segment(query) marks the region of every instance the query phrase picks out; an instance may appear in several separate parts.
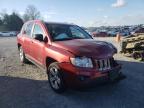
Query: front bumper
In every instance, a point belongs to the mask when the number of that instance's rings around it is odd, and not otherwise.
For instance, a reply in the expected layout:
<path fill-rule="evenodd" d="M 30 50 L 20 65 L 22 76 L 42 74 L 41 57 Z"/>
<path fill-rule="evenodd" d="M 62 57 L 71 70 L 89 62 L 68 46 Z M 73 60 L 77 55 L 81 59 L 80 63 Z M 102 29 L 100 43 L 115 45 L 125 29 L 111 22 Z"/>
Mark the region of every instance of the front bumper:
<path fill-rule="evenodd" d="M 118 76 L 119 77 L 120 72 L 121 68 L 121 65 L 118 65 L 108 70 L 104 71 L 98 71 L 95 69 L 79 68 L 74 66 L 69 63 L 61 63 L 60 66 L 63 72 L 63 77 L 65 82 L 67 86 L 72 87 L 83 87 L 96 85 L 98 83 L 106 82 L 115 80 Z"/>

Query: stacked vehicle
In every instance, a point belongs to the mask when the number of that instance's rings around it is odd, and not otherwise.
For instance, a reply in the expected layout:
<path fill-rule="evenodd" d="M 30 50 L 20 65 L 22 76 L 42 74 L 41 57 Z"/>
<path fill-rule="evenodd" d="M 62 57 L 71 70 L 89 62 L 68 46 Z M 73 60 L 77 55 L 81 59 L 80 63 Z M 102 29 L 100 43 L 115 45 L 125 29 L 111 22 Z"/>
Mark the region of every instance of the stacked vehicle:
<path fill-rule="evenodd" d="M 121 43 L 121 49 L 122 47 L 121 52 L 124 53 L 130 53 L 131 55 L 134 59 L 138 59 L 142 61 L 143 59 L 144 61 L 144 33 L 136 33 L 134 34 L 124 38 L 123 39 Z"/>

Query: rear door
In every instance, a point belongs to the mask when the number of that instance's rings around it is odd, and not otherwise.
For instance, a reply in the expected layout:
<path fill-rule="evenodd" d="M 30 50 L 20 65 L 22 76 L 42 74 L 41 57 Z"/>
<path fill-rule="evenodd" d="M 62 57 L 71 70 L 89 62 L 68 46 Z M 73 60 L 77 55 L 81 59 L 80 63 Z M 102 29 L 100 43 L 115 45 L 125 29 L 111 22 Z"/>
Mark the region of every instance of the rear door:
<path fill-rule="evenodd" d="M 24 27 L 23 29 L 23 33 L 24 39 L 23 37 L 24 41 L 23 40 L 24 44 L 23 42 L 23 48 L 26 55 L 26 56 L 30 57 L 30 51 L 31 47 L 30 49 L 31 46 L 30 45 L 32 38 L 31 39 L 32 34 L 33 22 L 29 22 L 31 23 L 27 23 Z"/>

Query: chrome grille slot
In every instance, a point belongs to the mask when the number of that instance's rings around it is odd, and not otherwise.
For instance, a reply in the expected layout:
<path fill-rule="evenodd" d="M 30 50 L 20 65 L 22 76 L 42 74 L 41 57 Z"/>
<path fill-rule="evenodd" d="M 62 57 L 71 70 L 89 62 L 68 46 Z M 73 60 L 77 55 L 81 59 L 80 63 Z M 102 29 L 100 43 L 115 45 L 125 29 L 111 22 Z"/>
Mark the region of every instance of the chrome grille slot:
<path fill-rule="evenodd" d="M 95 61 L 97 65 L 97 70 L 101 71 L 106 70 L 112 69 L 111 68 L 111 66 L 110 59 L 102 59 L 100 60 L 95 60 Z"/>

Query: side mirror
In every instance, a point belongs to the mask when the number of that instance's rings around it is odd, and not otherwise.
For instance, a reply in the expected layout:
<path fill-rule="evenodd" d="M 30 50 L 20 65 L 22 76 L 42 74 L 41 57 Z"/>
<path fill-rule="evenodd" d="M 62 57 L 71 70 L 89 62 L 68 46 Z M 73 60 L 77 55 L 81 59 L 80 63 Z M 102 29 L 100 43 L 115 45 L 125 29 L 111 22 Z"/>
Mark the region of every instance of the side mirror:
<path fill-rule="evenodd" d="M 48 38 L 49 37 L 45 36 L 43 41 L 46 43 L 48 42 Z"/>
<path fill-rule="evenodd" d="M 34 39 L 41 41 L 44 41 L 43 36 L 42 34 L 35 34 L 34 37 Z"/>

